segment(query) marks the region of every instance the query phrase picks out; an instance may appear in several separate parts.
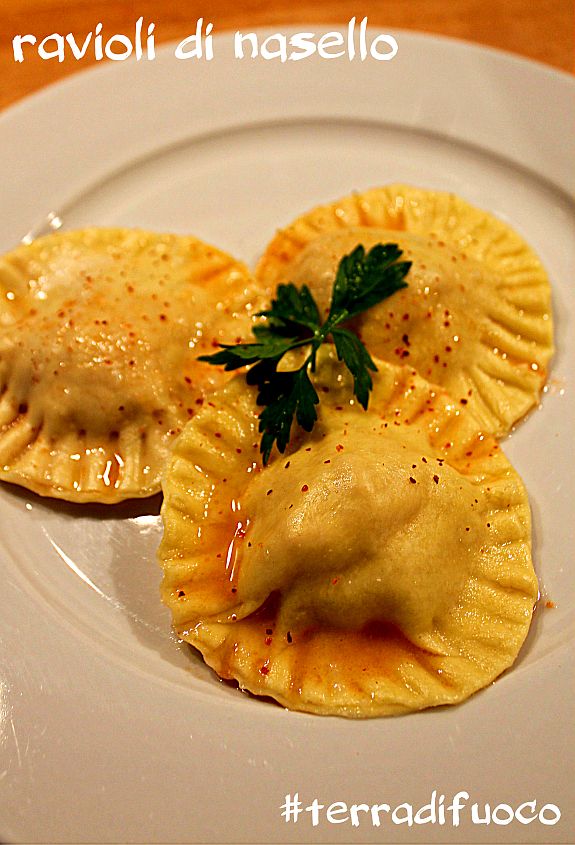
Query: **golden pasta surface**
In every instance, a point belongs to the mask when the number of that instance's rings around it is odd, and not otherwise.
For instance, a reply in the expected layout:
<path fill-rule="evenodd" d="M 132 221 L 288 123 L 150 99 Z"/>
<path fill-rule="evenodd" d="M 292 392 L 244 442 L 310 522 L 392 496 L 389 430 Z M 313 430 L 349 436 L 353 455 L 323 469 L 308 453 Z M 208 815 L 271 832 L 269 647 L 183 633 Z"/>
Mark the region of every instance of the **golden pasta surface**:
<path fill-rule="evenodd" d="M 497 437 L 503 435 L 538 402 L 554 346 L 549 282 L 541 263 L 529 246 L 506 224 L 454 195 L 397 185 L 353 195 L 303 214 L 273 238 L 255 271 L 260 284 L 270 292 L 282 281 L 308 285 L 321 307 L 326 309 L 339 260 L 361 242 L 367 249 L 377 243 L 397 242 L 413 265 L 408 276 L 408 287 L 366 312 L 352 325 L 372 353 L 388 361 L 409 363 L 426 378 L 445 387 L 452 396 L 471 408 L 482 425 Z"/>
<path fill-rule="evenodd" d="M 441 390 L 421 378 L 411 367 L 379 362 L 368 412 L 353 402 L 349 377 L 332 351 L 321 353 L 314 384 L 321 396 L 318 421 L 310 435 L 299 429 L 285 455 L 275 452 L 266 469 L 258 461 L 257 409 L 254 392 L 240 375 L 212 395 L 211 403 L 192 419 L 178 439 L 164 481 L 164 537 L 158 554 L 164 572 L 162 593 L 179 635 L 200 650 L 208 664 L 222 677 L 233 679 L 255 694 L 271 696 L 290 709 L 359 718 L 396 714 L 460 701 L 497 678 L 515 659 L 529 628 L 538 589 L 530 554 L 530 512 L 524 487 L 492 436 L 483 433 L 473 416 Z"/>
<path fill-rule="evenodd" d="M 160 475 L 175 436 L 203 402 L 206 392 L 222 383 L 224 373 L 196 362 L 197 355 L 210 351 L 220 341 L 248 339 L 255 293 L 247 267 L 224 253 L 192 237 L 157 234 L 136 230 L 94 228 L 49 235 L 17 248 L 0 259 L 0 479 L 19 484 L 39 494 L 77 502 L 92 501 L 111 503 L 127 498 L 147 496 L 160 490 Z"/>

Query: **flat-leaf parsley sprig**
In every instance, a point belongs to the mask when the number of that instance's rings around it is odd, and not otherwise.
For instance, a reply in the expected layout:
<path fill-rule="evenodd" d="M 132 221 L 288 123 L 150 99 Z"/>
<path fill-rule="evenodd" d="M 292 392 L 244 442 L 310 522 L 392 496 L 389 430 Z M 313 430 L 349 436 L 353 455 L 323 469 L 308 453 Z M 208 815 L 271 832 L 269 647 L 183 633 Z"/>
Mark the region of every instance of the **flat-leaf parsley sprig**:
<path fill-rule="evenodd" d="M 409 261 L 398 261 L 402 254 L 397 244 L 377 244 L 368 253 L 361 244 L 340 261 L 333 286 L 330 309 L 323 323 L 315 299 L 306 285 L 299 289 L 292 283 L 279 285 L 270 308 L 257 314 L 267 318 L 267 323 L 252 328 L 257 342 L 231 345 L 220 344 L 222 350 L 198 359 L 231 370 L 250 365 L 246 376 L 247 382 L 258 386 L 257 404 L 264 408 L 259 417 L 259 430 L 262 435 L 260 450 L 266 465 L 274 443 L 282 454 L 288 445 L 294 416 L 303 429 L 311 431 L 317 418 L 316 408 L 319 398 L 309 376 L 309 370 L 315 371 L 317 351 L 331 335 L 339 360 L 344 362 L 353 377 L 353 391 L 359 403 L 366 410 L 373 383 L 370 373 L 377 369 L 364 344 L 354 333 L 343 327 L 344 323 L 408 285 L 404 280 L 411 266 Z M 285 353 L 301 347 L 309 347 L 309 353 L 298 370 L 278 371 L 278 366 Z"/>

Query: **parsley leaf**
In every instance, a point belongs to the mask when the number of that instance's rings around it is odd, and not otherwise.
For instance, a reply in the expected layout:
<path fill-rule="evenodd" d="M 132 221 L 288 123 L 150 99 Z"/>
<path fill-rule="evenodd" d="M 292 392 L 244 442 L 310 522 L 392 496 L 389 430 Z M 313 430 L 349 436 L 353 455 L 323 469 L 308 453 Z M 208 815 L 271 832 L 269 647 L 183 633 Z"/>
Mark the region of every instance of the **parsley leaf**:
<path fill-rule="evenodd" d="M 364 345 L 356 335 L 346 329 L 339 328 L 331 330 L 339 361 L 343 360 L 353 377 L 354 381 L 354 394 L 363 408 L 367 409 L 369 397 L 373 384 L 369 371 L 376 372 L 377 368 Z"/>
<path fill-rule="evenodd" d="M 257 404 L 263 408 L 259 418 L 259 430 L 262 436 L 260 449 L 265 466 L 275 443 L 282 454 L 289 443 L 293 419 L 306 431 L 311 431 L 317 419 L 318 395 L 309 376 L 309 370 L 314 371 L 318 349 L 331 335 L 339 360 L 344 362 L 353 377 L 354 395 L 365 410 L 373 384 L 370 372 L 378 370 L 361 339 L 341 325 L 406 286 L 404 281 L 412 262 L 398 261 L 403 253 L 395 243 L 377 244 L 368 253 L 361 244 L 340 261 L 333 287 L 330 308 L 326 321 L 322 322 L 317 305 L 307 285 L 299 289 L 291 283 L 279 285 L 270 308 L 257 315 L 267 317 L 266 323 L 252 328 L 257 343 L 221 345 L 221 350 L 211 355 L 200 356 L 199 360 L 224 366 L 227 371 L 250 365 L 246 375 L 247 382 L 258 387 Z M 309 352 L 300 368 L 278 372 L 278 366 L 285 353 L 301 347 L 309 347 Z"/>
<path fill-rule="evenodd" d="M 305 328 L 314 333 L 321 320 L 318 309 L 309 288 L 305 285 L 299 290 L 292 284 L 279 284 L 276 294 L 276 299 L 272 301 L 272 307 L 268 310 L 260 312 L 260 316 L 268 317 L 270 326 L 276 329 L 288 329 L 293 326 Z"/>
<path fill-rule="evenodd" d="M 299 425 L 307 431 L 311 431 L 317 418 L 315 405 L 319 403 L 319 397 L 309 377 L 307 365 L 297 370 L 285 372 L 276 372 L 274 377 L 258 384 L 259 390 L 256 403 L 261 406 L 265 406 L 259 417 L 259 429 L 262 434 L 261 451 L 265 465 L 268 460 L 275 441 L 280 452 L 284 452 L 288 444 L 294 415 Z"/>

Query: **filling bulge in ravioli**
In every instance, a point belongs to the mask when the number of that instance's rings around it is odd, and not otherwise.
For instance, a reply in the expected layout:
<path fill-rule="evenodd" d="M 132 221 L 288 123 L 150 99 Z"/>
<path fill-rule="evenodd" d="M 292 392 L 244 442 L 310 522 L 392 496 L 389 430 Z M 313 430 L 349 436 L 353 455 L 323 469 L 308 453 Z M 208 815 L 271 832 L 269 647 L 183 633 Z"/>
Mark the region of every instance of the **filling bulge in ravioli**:
<path fill-rule="evenodd" d="M 192 237 L 158 234 L 136 230 L 95 228 L 54 234 L 22 246 L 0 259 L 0 288 L 6 293 L 0 305 L 0 321 L 3 325 L 0 347 L 0 477 L 41 494 L 76 501 L 111 502 L 158 492 L 161 471 L 172 441 L 199 406 L 206 392 L 227 380 L 222 371 L 200 365 L 196 357 L 224 339 L 249 337 L 255 296 L 248 269 L 224 253 Z"/>
<path fill-rule="evenodd" d="M 282 592 L 280 626 L 293 632 L 318 624 L 356 630 L 374 621 L 393 623 L 413 641 L 433 628 L 435 619 L 456 604 L 482 542 L 481 515 L 474 486 L 449 466 L 443 466 L 439 485 L 436 461 L 422 462 L 419 449 L 374 430 L 370 423 L 358 419 L 344 453 L 337 452 L 340 433 L 329 434 L 309 451 L 301 450 L 290 456 L 289 467 L 278 461 L 255 479 L 246 492 L 243 510 L 249 524 L 238 561 L 238 599 L 261 604 L 275 591 Z"/>
<path fill-rule="evenodd" d="M 313 379 L 321 400 L 316 424 L 311 434 L 295 428 L 284 456 L 274 451 L 266 468 L 258 462 L 258 409 L 255 392 L 240 375 L 216 392 L 178 437 L 164 480 L 164 534 L 158 555 L 163 569 L 162 598 L 172 612 L 176 633 L 201 651 L 207 663 L 223 678 L 233 679 L 252 693 L 273 697 L 288 708 L 358 718 L 394 714 L 461 701 L 495 679 L 514 662 L 528 629 L 538 589 L 530 554 L 530 512 L 524 487 L 493 437 L 485 434 L 469 412 L 410 368 L 378 361 L 367 413 L 353 399 L 349 376 L 330 349 L 320 351 Z"/>
<path fill-rule="evenodd" d="M 282 281 L 308 285 L 323 310 L 327 308 L 339 260 L 359 243 L 368 248 L 377 243 L 396 242 L 403 251 L 402 260 L 412 261 L 407 287 L 355 320 L 353 326 L 372 353 L 389 361 L 409 363 L 428 379 L 445 387 L 454 398 L 470 406 L 483 427 L 498 437 L 504 434 L 538 402 L 553 350 L 553 336 L 550 288 L 547 276 L 536 254 L 508 225 L 454 195 L 399 185 L 393 185 L 350 196 L 303 214 L 271 240 L 255 273 L 261 284 L 271 290 Z"/>

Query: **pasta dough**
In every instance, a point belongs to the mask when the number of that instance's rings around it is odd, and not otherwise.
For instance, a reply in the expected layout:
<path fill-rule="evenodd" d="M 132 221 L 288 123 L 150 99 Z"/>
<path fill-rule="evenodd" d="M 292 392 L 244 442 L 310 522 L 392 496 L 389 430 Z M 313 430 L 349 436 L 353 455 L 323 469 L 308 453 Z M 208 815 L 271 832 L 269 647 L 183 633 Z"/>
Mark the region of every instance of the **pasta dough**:
<path fill-rule="evenodd" d="M 39 493 L 76 502 L 93 501 L 111 503 L 130 497 L 147 496 L 159 490 L 161 472 L 174 437 L 199 408 L 206 393 L 230 376 L 195 361 L 198 355 L 212 350 L 219 341 L 249 338 L 255 294 L 248 269 L 224 253 L 192 237 L 156 234 L 135 230 L 93 228 L 50 235 L 18 248 L 0 260 L 0 477 Z"/>
<path fill-rule="evenodd" d="M 315 382 L 322 399 L 317 425 L 309 435 L 298 429 L 285 455 L 274 454 L 264 470 L 257 461 L 257 409 L 253 392 L 240 375 L 212 396 L 212 403 L 190 422 L 177 441 L 164 483 L 164 535 L 159 554 L 164 573 L 162 593 L 179 635 L 195 646 L 221 677 L 234 679 L 253 693 L 272 696 L 287 707 L 325 714 L 361 717 L 395 714 L 460 701 L 492 681 L 513 662 L 528 630 L 538 588 L 530 556 L 530 512 L 524 487 L 493 438 L 482 433 L 472 415 L 408 367 L 379 362 L 367 413 L 352 398 L 350 378 L 332 351 L 321 351 Z"/>
<path fill-rule="evenodd" d="M 379 242 L 397 242 L 413 265 L 408 276 L 408 287 L 366 312 L 352 324 L 371 353 L 390 361 L 410 363 L 426 378 L 445 387 L 454 398 L 470 407 L 485 430 L 501 437 L 538 402 L 553 349 L 550 291 L 547 277 L 537 256 L 509 226 L 453 195 L 396 185 L 354 195 L 302 215 L 273 238 L 256 271 L 259 282 L 271 292 L 281 282 L 307 283 L 321 307 L 326 309 L 339 260 L 360 242 L 367 248 Z"/>

